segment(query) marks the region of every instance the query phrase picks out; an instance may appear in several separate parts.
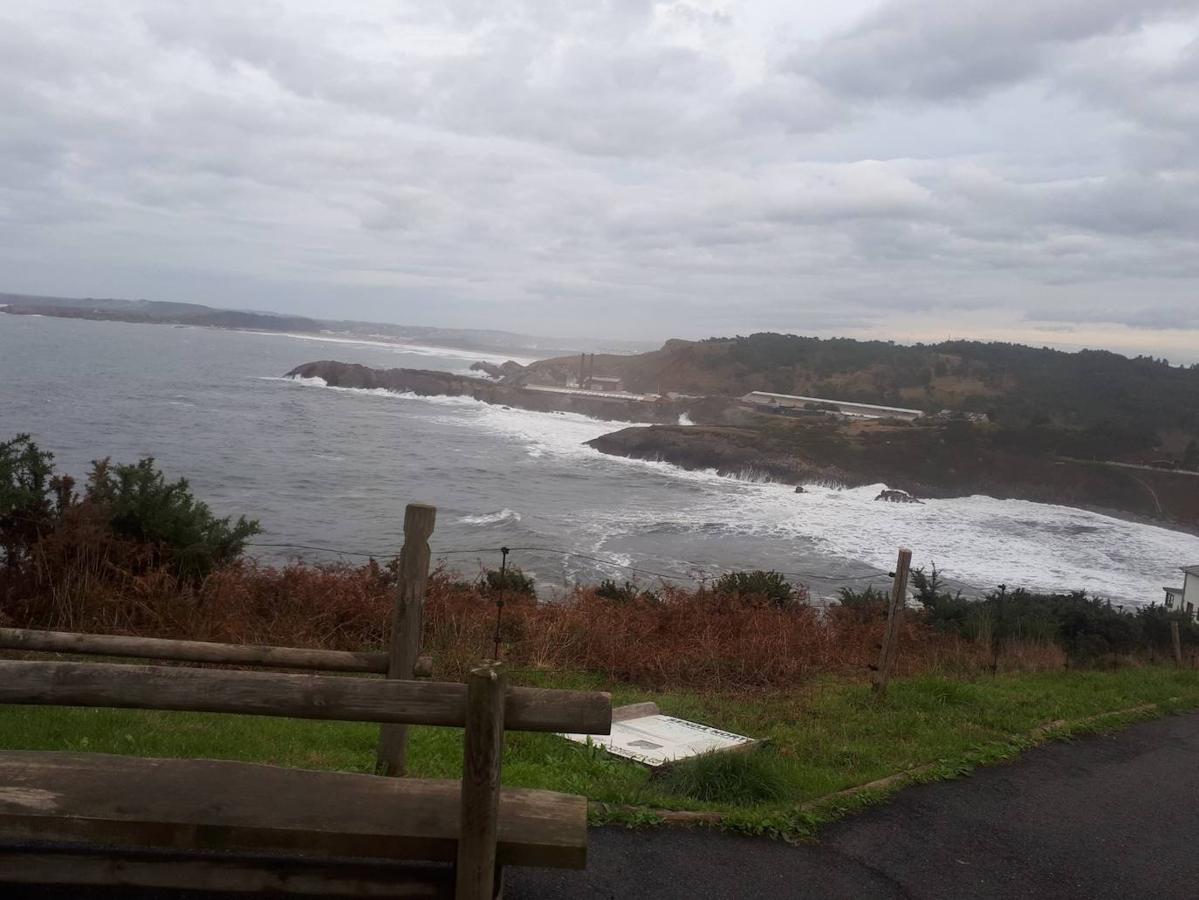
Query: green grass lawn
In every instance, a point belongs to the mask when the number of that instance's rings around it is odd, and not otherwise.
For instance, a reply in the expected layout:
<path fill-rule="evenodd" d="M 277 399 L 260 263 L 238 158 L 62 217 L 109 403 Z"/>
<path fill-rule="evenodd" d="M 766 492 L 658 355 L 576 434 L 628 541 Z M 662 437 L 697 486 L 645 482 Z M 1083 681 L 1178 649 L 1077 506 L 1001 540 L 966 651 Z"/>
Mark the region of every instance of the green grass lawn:
<path fill-rule="evenodd" d="M 711 759 L 679 767 L 667 776 L 654 778 L 642 767 L 546 734 L 508 733 L 503 774 L 505 785 L 544 788 L 579 793 L 614 808 L 596 811 L 597 820 L 650 821 L 652 816 L 622 807 L 720 811 L 728 828 L 793 836 L 811 832 L 820 822 L 878 797 L 864 796 L 805 809 L 800 806 L 830 794 L 920 766 L 933 765 L 921 778 L 945 777 L 1012 756 L 1031 745 L 1027 733 L 1053 720 L 1075 721 L 1152 702 L 1165 711 L 1199 708 L 1199 673 L 1150 666 L 1119 671 L 1003 676 L 968 681 L 939 677 L 894 680 L 887 700 L 876 702 L 865 684 L 830 679 L 815 681 L 795 691 L 729 695 L 692 692 L 657 694 L 622 688 L 614 690 L 615 704 L 654 699 L 665 712 L 767 740 L 766 748 L 725 763 Z M 378 727 L 373 725 L 194 713 L 0 706 L 0 748 L 90 751 L 148 756 L 221 758 L 355 772 L 372 770 Z M 454 729 L 413 727 L 409 769 L 418 777 L 457 777 L 461 771 L 461 731 Z M 515 683 L 574 688 L 603 688 L 599 679 L 584 675 L 552 675 L 513 672 Z M 1103 728 L 1121 724 L 1117 718 L 1104 721 Z"/>

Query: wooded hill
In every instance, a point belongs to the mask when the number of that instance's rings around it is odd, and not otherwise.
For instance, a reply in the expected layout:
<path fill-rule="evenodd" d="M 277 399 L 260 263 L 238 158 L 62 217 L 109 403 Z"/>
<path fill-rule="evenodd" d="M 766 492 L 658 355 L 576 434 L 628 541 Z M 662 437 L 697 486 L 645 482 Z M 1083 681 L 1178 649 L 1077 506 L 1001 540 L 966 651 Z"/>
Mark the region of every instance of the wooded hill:
<path fill-rule="evenodd" d="M 1199 365 L 1186 368 L 1148 357 L 1129 358 L 1107 351 L 1064 352 L 1015 344 L 960 341 L 908 346 L 888 342 L 817 338 L 768 333 L 691 342 L 672 340 L 656 351 L 635 356 L 596 356 L 595 375 L 621 375 L 628 390 L 732 396 L 762 390 L 919 408 L 932 413 L 945 409 L 986 413 L 1003 431 L 1018 432 L 1022 443 L 1057 443 L 1064 428 L 1073 434 L 1072 444 L 1102 444 L 1104 458 L 1159 451 L 1180 460 L 1199 433 Z M 563 358 L 534 365 L 534 370 L 547 365 L 559 371 L 578 368 L 578 360 Z"/>

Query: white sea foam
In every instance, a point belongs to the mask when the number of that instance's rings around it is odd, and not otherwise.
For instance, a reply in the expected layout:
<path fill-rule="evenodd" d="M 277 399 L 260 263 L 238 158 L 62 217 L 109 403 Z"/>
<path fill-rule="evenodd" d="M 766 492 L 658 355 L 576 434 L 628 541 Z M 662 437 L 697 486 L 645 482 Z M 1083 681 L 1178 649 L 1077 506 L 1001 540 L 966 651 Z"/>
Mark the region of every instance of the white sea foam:
<path fill-rule="evenodd" d="M 735 500 L 726 497 L 716 510 L 707 503 L 677 510 L 675 521 L 695 525 L 713 521 L 713 513 L 723 513 L 729 531 L 766 538 L 799 541 L 831 557 L 859 560 L 884 569 L 892 567 L 897 547 L 906 546 L 915 550 L 914 565 L 936 565 L 952 577 L 987 591 L 999 583 L 1049 590 L 1081 589 L 1122 602 L 1142 604 L 1158 600 L 1163 584 L 1176 580 L 1177 567 L 1199 556 L 1199 540 L 1190 535 L 1067 507 L 979 496 L 927 501 L 921 505 L 895 504 L 874 501 L 883 484 L 844 490 L 813 487 L 798 496 L 788 486 L 740 484 L 733 488 L 739 495 Z"/>
<path fill-rule="evenodd" d="M 695 423 L 686 412 L 679 414 L 677 424 L 681 426 L 693 426 Z"/>
<path fill-rule="evenodd" d="M 492 405 L 466 397 L 427 397 L 383 391 L 326 388 L 423 404 L 439 422 L 490 433 L 515 443 L 530 456 L 569 460 L 580 478 L 609 476 L 618 469 L 620 478 L 655 478 L 676 486 L 668 506 L 606 504 L 580 511 L 581 526 L 598 551 L 614 536 L 634 538 L 661 523 L 696 536 L 695 556 L 702 556 L 702 542 L 720 534 L 760 540 L 772 546 L 788 545 L 835 560 L 855 560 L 887 571 L 893 564 L 898 546 L 912 547 L 916 566 L 935 564 L 951 578 L 987 591 L 999 583 L 1048 590 L 1084 589 L 1117 602 L 1140 604 L 1159 600 L 1162 586 L 1177 581 L 1178 566 L 1199 561 L 1199 540 L 1191 535 L 1069 507 L 975 496 L 904 505 L 874 500 L 885 484 L 849 488 L 810 483 L 803 494 L 750 471 L 730 479 L 711 470 L 688 471 L 663 462 L 602 455 L 585 442 L 628 425 L 569 413 L 543 413 Z M 324 386 L 322 379 L 302 379 L 301 385 Z"/>
<path fill-rule="evenodd" d="M 319 387 L 329 387 L 327 381 L 323 378 L 319 376 L 306 377 L 306 376 L 295 375 L 286 377 L 278 377 L 266 376 L 261 380 L 278 380 L 291 381 L 301 385 Z"/>
<path fill-rule="evenodd" d="M 511 509 L 505 508 L 498 511 L 482 514 L 462 516 L 457 520 L 463 524 L 482 526 L 501 524 L 508 524 L 521 521 L 521 514 Z"/>

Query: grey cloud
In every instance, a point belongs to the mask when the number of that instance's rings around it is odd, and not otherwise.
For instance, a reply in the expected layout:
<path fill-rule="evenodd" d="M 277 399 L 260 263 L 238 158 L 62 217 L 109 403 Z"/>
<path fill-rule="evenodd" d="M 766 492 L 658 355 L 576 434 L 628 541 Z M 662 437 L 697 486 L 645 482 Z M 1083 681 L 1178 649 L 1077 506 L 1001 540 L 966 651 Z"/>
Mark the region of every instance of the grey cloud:
<path fill-rule="evenodd" d="M 1185 330 L 1199 328 L 1199 305 L 1192 300 L 1166 305 L 1156 305 L 1140 308 L 1127 303 L 1100 302 L 1087 309 L 1049 310 L 1031 312 L 1024 318 L 1031 322 L 1056 321 L 1068 316 L 1070 322 L 1113 323 L 1125 324 L 1135 328 L 1155 330 Z M 1068 329 L 1071 325 L 1055 326 L 1057 330 Z M 1039 324 L 1039 328 L 1047 327 Z"/>
<path fill-rule="evenodd" d="M 905 312 L 966 318 L 994 311 L 1031 324 L 1114 322 L 1137 328 L 1197 328 L 1185 314 L 1199 269 L 1198 42 L 1143 53 L 1145 23 L 1196 30 L 1195 3 L 962 3 L 894 2 L 788 56 L 783 37 L 753 31 L 738 10 L 704 4 L 455 3 L 434 8 L 385 2 L 167 5 L 116 1 L 82 6 L 23 4 L 0 11 L 0 263 L 20 282 L 2 286 L 31 292 L 152 296 L 352 317 L 521 327 L 538 331 L 700 335 L 758 328 L 883 330 Z"/>
<path fill-rule="evenodd" d="M 999 4 L 990 0 L 960 0 L 951 4 L 932 0 L 891 0 L 867 19 L 822 43 L 798 53 L 791 65 L 842 93 L 866 98 L 911 97 L 935 101 L 969 98 L 1043 74 L 1069 45 L 1109 33 L 1126 33 L 1164 15 L 1196 9 L 1195 0 L 1051 0 L 1008 0 Z"/>

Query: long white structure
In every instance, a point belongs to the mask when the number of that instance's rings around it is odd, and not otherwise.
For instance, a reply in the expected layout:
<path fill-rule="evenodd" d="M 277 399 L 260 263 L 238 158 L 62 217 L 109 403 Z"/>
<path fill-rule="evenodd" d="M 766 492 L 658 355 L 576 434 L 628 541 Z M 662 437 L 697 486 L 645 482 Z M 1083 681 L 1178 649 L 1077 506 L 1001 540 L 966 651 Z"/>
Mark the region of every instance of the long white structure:
<path fill-rule="evenodd" d="M 760 391 L 755 391 L 741 397 L 742 401 L 753 405 L 774 408 L 804 409 L 809 404 L 824 404 L 836 407 L 839 412 L 845 415 L 873 418 L 897 418 L 911 420 L 922 417 L 924 413 L 920 410 L 805 396 L 790 395 Z"/>

